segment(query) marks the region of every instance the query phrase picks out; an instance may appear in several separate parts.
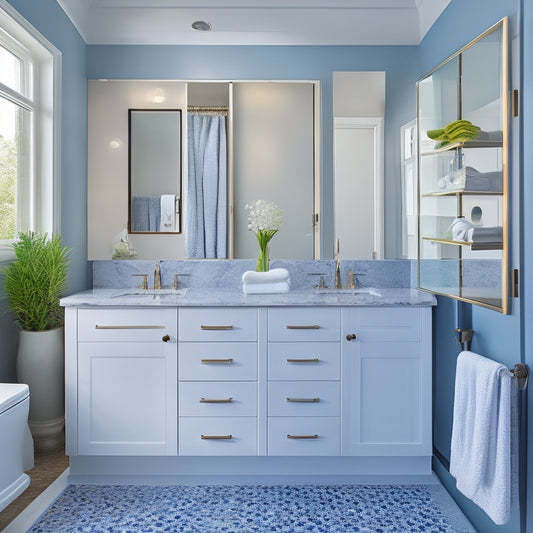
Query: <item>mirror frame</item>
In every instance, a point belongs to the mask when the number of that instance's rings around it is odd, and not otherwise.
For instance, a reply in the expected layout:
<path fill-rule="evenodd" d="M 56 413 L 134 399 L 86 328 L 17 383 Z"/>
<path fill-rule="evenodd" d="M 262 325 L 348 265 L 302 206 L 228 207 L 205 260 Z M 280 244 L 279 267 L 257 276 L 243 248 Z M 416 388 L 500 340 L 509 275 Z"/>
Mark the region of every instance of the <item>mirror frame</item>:
<path fill-rule="evenodd" d="M 128 234 L 175 235 L 183 233 L 182 221 L 183 193 L 182 195 L 183 185 L 183 116 L 182 109 L 176 108 L 169 109 L 153 108 L 128 108 Z M 135 112 L 170 112 L 178 114 L 179 128 L 179 175 L 177 184 L 178 186 L 179 194 L 177 199 L 178 209 L 176 213 L 176 222 L 180 231 L 138 231 L 132 229 L 132 135 L 132 114 Z"/>

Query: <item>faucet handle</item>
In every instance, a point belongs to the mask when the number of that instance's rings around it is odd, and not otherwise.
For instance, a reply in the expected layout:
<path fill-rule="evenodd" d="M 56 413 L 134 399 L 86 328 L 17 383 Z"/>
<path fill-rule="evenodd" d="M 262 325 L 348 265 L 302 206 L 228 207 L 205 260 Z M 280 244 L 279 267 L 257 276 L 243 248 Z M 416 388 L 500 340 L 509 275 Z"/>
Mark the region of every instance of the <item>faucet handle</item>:
<path fill-rule="evenodd" d="M 148 274 L 132 274 L 132 276 L 136 276 L 141 277 L 143 278 L 141 284 L 139 288 L 146 290 L 148 287 L 147 278 Z"/>
<path fill-rule="evenodd" d="M 357 273 L 350 269 L 349 276 L 350 289 L 354 289 L 356 284 L 356 280 L 355 277 L 358 276 L 363 276 L 367 274 L 363 273 Z"/>
<path fill-rule="evenodd" d="M 175 273 L 174 275 L 173 290 L 178 290 L 179 286 L 178 276 L 189 276 L 189 274 L 179 273 Z"/>
<path fill-rule="evenodd" d="M 311 276 L 320 276 L 318 285 L 316 286 L 319 288 L 326 288 L 326 285 L 324 277 L 327 274 L 323 273 L 309 273 L 306 275 Z"/>

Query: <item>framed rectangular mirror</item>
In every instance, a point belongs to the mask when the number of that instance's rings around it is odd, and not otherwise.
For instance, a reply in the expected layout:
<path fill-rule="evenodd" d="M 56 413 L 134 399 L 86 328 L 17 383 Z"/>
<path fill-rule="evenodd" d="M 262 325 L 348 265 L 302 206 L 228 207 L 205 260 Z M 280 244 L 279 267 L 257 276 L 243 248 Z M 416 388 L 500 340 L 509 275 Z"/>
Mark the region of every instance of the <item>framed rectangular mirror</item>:
<path fill-rule="evenodd" d="M 418 285 L 421 289 L 490 308 L 504 313 L 508 313 L 508 153 L 509 149 L 508 136 L 508 39 L 506 17 L 418 81 L 419 217 Z"/>
<path fill-rule="evenodd" d="M 129 151 L 128 155 L 129 169 L 129 206 L 128 229 L 129 233 L 181 233 L 182 159 L 181 150 L 182 136 L 181 109 L 129 109 Z"/>

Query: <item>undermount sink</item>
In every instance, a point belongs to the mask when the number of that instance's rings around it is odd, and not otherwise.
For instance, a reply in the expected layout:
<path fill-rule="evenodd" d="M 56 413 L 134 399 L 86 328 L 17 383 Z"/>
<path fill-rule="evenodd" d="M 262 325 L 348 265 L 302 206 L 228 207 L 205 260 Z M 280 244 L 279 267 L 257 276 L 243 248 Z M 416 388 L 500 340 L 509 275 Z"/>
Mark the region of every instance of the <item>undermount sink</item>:
<path fill-rule="evenodd" d="M 314 290 L 315 293 L 320 294 L 363 294 L 370 295 L 378 297 L 382 297 L 382 294 L 376 289 L 372 287 L 358 288 L 351 289 L 349 288 L 322 288 L 316 287 Z"/>
<path fill-rule="evenodd" d="M 134 288 L 130 289 L 126 289 L 122 291 L 115 295 L 115 297 L 134 296 L 152 296 L 156 297 L 161 296 L 184 296 L 187 292 L 188 288 L 176 289 L 149 289 Z"/>

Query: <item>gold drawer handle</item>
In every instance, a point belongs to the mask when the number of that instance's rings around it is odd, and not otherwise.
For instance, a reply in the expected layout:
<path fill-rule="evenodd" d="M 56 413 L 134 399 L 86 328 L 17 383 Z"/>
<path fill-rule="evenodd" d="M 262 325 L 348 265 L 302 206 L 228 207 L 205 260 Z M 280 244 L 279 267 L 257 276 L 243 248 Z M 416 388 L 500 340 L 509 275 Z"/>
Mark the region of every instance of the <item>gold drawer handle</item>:
<path fill-rule="evenodd" d="M 295 398 L 287 397 L 286 400 L 287 402 L 306 403 L 317 403 L 321 400 L 318 397 L 314 398 Z"/>
<path fill-rule="evenodd" d="M 225 363 L 227 364 L 232 363 L 234 362 L 233 358 L 228 358 L 226 359 L 201 359 L 201 363 L 208 364 Z"/>
<path fill-rule="evenodd" d="M 159 325 L 95 325 L 95 329 L 110 330 L 123 330 L 138 329 L 142 330 L 155 329 L 165 329 L 165 326 Z"/>
<path fill-rule="evenodd" d="M 225 399 L 217 399 L 203 398 L 203 396 L 200 400 L 200 403 L 232 403 L 233 399 L 232 397 Z"/>
<path fill-rule="evenodd" d="M 317 434 L 311 435 L 295 435 L 287 434 L 287 439 L 318 439 L 318 435 Z"/>
<path fill-rule="evenodd" d="M 232 325 L 201 325 L 201 330 L 209 331 L 230 330 L 231 330 L 235 327 Z"/>
<path fill-rule="evenodd" d="M 202 433 L 201 438 L 203 440 L 228 440 L 232 439 L 232 435 L 231 434 L 225 435 L 203 435 Z"/>
<path fill-rule="evenodd" d="M 308 358 L 298 359 L 288 358 L 286 359 L 287 363 L 318 363 L 320 359 L 316 358 Z"/>
<path fill-rule="evenodd" d="M 313 330 L 320 329 L 320 325 L 286 325 L 286 329 L 293 330 Z"/>

